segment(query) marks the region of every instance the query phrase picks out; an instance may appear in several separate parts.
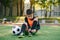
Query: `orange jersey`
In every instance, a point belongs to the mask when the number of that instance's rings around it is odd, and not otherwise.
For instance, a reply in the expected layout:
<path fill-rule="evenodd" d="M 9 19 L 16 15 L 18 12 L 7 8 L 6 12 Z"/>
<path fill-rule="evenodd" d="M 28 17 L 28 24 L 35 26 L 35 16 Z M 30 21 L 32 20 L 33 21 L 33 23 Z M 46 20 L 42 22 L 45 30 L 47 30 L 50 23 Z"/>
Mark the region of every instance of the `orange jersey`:
<path fill-rule="evenodd" d="M 28 22 L 31 27 L 32 27 L 33 24 L 33 20 L 32 20 L 28 18 Z"/>

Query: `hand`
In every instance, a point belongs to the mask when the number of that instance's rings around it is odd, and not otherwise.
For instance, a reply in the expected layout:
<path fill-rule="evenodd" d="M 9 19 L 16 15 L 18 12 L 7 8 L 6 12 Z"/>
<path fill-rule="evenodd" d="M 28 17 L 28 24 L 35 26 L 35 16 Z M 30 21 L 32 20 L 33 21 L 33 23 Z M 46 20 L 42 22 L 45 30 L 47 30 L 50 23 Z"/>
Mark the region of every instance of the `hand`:
<path fill-rule="evenodd" d="M 27 30 L 30 32 L 31 30 L 32 29 Z"/>
<path fill-rule="evenodd" d="M 33 33 L 36 32 L 36 29 L 33 29 L 32 31 Z"/>

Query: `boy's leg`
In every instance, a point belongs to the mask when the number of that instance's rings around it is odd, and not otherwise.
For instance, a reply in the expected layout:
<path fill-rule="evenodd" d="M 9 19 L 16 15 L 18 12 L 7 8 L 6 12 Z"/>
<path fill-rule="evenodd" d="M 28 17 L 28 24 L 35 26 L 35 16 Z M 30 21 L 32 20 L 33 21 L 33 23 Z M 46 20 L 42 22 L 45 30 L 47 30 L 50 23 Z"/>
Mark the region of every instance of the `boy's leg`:
<path fill-rule="evenodd" d="M 17 37 L 19 38 L 23 38 L 25 36 L 23 35 L 28 35 L 28 26 L 25 24 L 23 24 L 21 29 L 20 36 Z"/>
<path fill-rule="evenodd" d="M 25 24 L 23 24 L 21 29 L 20 36 L 21 34 L 21 33 L 25 33 L 28 32 L 28 26 Z"/>
<path fill-rule="evenodd" d="M 39 30 L 40 26 L 38 25 L 38 21 L 34 21 L 31 29 L 31 32 L 33 35 Z"/>
<path fill-rule="evenodd" d="M 36 33 L 37 21 L 34 21 L 32 26 L 31 31 L 32 35 L 34 35 Z"/>

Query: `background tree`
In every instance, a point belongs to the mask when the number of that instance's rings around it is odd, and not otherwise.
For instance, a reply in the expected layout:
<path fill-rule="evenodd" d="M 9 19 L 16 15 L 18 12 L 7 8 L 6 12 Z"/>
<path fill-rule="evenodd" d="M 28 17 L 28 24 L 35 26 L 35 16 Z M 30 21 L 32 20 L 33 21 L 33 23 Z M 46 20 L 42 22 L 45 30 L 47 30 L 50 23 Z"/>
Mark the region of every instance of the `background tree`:
<path fill-rule="evenodd" d="M 4 8 L 4 16 L 6 16 L 6 7 L 9 7 L 9 0 L 0 0 L 0 1 Z"/>
<path fill-rule="evenodd" d="M 42 8 L 44 8 L 46 12 L 45 13 L 45 17 L 47 17 L 47 12 L 51 12 L 49 13 L 49 17 L 51 17 L 52 8 L 52 4 L 55 8 L 55 6 L 60 4 L 60 0 L 38 0 L 38 2 L 36 2 L 40 5 L 41 11 L 42 14 Z"/>

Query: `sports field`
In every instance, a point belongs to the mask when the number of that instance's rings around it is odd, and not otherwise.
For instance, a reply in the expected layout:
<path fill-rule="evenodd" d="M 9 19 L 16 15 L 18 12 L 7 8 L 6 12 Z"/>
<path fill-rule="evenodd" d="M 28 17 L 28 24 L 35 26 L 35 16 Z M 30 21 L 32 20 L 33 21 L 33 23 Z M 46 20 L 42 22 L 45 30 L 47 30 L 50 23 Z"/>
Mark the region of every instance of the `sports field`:
<path fill-rule="evenodd" d="M 13 26 L 0 26 L 0 40 L 60 40 L 60 26 L 41 26 L 41 28 L 38 33 L 34 36 L 30 37 L 27 36 L 23 38 L 18 38 L 18 36 L 14 36 L 12 33 L 12 29 L 11 31 L 12 27 Z"/>

